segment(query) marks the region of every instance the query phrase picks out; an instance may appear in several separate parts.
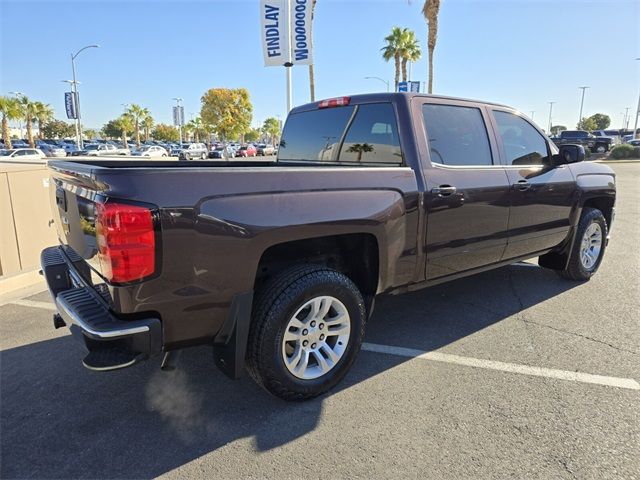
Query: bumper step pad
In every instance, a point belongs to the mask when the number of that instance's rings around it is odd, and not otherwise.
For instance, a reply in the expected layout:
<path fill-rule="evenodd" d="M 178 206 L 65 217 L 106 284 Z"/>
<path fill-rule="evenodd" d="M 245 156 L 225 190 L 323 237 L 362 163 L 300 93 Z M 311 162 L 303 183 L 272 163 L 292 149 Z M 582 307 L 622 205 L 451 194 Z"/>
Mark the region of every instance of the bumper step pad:
<path fill-rule="evenodd" d="M 118 348 L 98 348 L 100 349 L 91 350 L 87 356 L 83 359 L 83 365 L 87 368 L 96 371 L 107 371 L 125 368 L 133 365 L 147 358 L 145 354 L 138 354 Z"/>

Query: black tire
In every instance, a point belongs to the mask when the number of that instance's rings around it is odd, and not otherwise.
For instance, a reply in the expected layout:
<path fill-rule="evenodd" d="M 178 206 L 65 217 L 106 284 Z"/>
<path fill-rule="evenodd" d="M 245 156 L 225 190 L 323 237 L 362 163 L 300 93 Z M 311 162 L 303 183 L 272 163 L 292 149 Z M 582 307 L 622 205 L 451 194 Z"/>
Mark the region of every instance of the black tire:
<path fill-rule="evenodd" d="M 600 153 L 604 153 L 608 151 L 608 148 L 606 144 L 603 144 L 599 143 L 595 145 L 595 152 Z"/>
<path fill-rule="evenodd" d="M 606 220 L 604 216 L 600 210 L 593 208 L 587 207 L 583 209 L 582 213 L 573 242 L 570 257 L 564 270 L 557 270 L 558 274 L 564 278 L 576 281 L 587 281 L 595 274 L 599 267 L 606 249 L 606 239 L 608 232 Z M 586 230 L 594 222 L 600 226 L 602 237 L 602 241 L 600 251 L 597 259 L 591 268 L 586 268 L 582 263 L 580 256 L 581 243 Z"/>
<path fill-rule="evenodd" d="M 361 294 L 353 282 L 345 275 L 327 267 L 315 265 L 297 265 L 282 272 L 269 280 L 257 294 L 255 300 L 247 350 L 247 369 L 252 378 L 261 386 L 270 393 L 285 400 L 306 400 L 322 394 L 334 387 L 346 374 L 353 363 L 360 349 L 364 336 L 366 320 L 365 305 Z M 347 309 L 350 317 L 351 327 L 348 344 L 341 358 L 332 369 L 318 378 L 306 380 L 295 377 L 287 368 L 282 357 L 282 340 L 288 323 L 297 310 L 309 300 L 321 295 L 330 295 L 341 301 Z"/>

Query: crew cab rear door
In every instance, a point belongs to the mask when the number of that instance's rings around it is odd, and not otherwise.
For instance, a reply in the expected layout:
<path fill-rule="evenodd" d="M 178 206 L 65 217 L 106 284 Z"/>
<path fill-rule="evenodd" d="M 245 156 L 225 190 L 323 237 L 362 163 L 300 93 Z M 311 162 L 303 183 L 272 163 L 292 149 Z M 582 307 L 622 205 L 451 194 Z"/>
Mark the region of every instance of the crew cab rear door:
<path fill-rule="evenodd" d="M 571 210 L 576 200 L 576 183 L 568 165 L 551 166 L 550 157 L 558 151 L 531 122 L 514 111 L 495 107 L 491 109 L 491 116 L 497 139 L 500 146 L 500 153 L 511 185 L 510 194 L 509 239 L 504 255 L 505 260 L 534 253 L 557 246 L 567 237 L 570 227 Z"/>
<path fill-rule="evenodd" d="M 505 171 L 499 160 L 495 139 L 489 133 L 487 112 L 484 106 L 469 102 L 415 96 L 412 107 L 416 133 L 426 185 L 425 203 L 426 213 L 426 279 L 430 280 L 456 274 L 500 261 L 506 244 L 509 207 L 509 182 Z"/>

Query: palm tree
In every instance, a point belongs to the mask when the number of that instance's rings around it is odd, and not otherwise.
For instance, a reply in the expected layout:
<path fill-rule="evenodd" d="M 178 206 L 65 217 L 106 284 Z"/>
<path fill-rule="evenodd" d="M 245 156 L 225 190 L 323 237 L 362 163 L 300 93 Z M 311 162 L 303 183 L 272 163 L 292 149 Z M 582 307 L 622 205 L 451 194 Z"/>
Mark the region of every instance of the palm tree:
<path fill-rule="evenodd" d="M 52 120 L 54 116 L 54 112 L 51 105 L 36 101 L 34 103 L 35 117 L 38 123 L 38 136 L 40 139 L 44 138 L 43 128 L 44 124 Z"/>
<path fill-rule="evenodd" d="M 9 121 L 21 118 L 21 109 L 17 99 L 0 95 L 0 112 L 2 115 L 2 135 L 4 142 L 5 148 L 11 149 L 12 147 L 10 135 Z"/>
<path fill-rule="evenodd" d="M 309 80 L 310 92 L 310 101 L 313 102 L 315 101 L 315 84 L 314 71 L 314 67 L 313 63 L 308 65 Z M 311 9 L 311 23 L 313 24 L 314 15 L 316 3 L 317 0 L 312 0 Z"/>
<path fill-rule="evenodd" d="M 193 119 L 187 124 L 194 135 L 195 142 L 199 142 L 200 140 L 200 136 L 203 132 L 203 125 L 200 117 L 197 117 Z"/>
<path fill-rule="evenodd" d="M 408 80 L 407 75 L 407 65 L 408 61 L 414 62 L 420 59 L 422 54 L 418 40 L 412 30 L 404 29 L 403 34 L 402 43 L 400 47 L 401 60 L 402 64 L 402 77 L 405 82 Z"/>
<path fill-rule="evenodd" d="M 136 104 L 132 104 L 127 110 L 126 113 L 130 115 L 134 123 L 136 143 L 137 147 L 140 147 L 140 126 L 141 120 L 149 114 L 148 109 L 142 107 Z"/>
<path fill-rule="evenodd" d="M 440 6 L 440 0 L 425 0 L 422 12 L 428 24 L 428 71 L 429 69 L 428 78 L 428 93 L 432 94 L 433 78 L 433 55 L 437 39 L 438 21 L 438 17 Z"/>
<path fill-rule="evenodd" d="M 401 54 L 401 50 L 404 34 L 404 30 L 399 27 L 393 27 L 390 35 L 384 38 L 386 45 L 381 49 L 383 58 L 387 62 L 393 58 L 395 66 L 395 91 L 397 91 L 400 77 Z"/>
<path fill-rule="evenodd" d="M 35 112 L 36 114 L 36 103 L 29 100 L 29 98 L 23 95 L 24 96 L 19 97 L 18 102 L 20 106 L 21 118 L 25 120 L 26 124 L 27 134 L 28 141 L 31 148 L 35 148 L 35 141 L 33 135 L 33 123 L 36 119 Z"/>
<path fill-rule="evenodd" d="M 144 128 L 145 138 L 145 142 L 149 141 L 150 137 L 150 132 L 153 127 L 154 123 L 153 117 L 149 114 L 148 114 L 142 119 L 142 123 Z"/>
<path fill-rule="evenodd" d="M 350 146 L 346 151 L 350 153 L 358 153 L 357 160 L 359 162 L 361 162 L 363 153 L 366 153 L 374 151 L 373 146 L 367 143 L 359 144 L 361 143 L 355 143 Z"/>
<path fill-rule="evenodd" d="M 134 131 L 136 127 L 133 115 L 126 113 L 117 118 L 114 122 L 116 127 L 121 131 L 123 145 L 126 149 L 127 145 L 127 134 Z"/>

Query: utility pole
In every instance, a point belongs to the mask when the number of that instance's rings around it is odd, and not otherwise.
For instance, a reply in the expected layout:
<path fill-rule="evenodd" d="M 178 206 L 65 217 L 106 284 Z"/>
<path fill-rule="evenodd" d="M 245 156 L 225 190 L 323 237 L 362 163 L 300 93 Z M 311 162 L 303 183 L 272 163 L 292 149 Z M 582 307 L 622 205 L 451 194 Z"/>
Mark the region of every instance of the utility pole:
<path fill-rule="evenodd" d="M 99 48 L 99 45 L 89 45 L 82 48 L 74 54 L 71 54 L 72 77 L 73 95 L 74 100 L 76 109 L 76 141 L 78 148 L 83 149 L 83 143 L 82 132 L 81 119 L 80 106 L 77 87 L 78 83 L 76 79 L 75 66 L 75 59 L 80 53 L 86 49 L 91 48 Z"/>
<path fill-rule="evenodd" d="M 554 101 L 549 101 L 551 102 L 548 102 L 550 106 L 549 110 L 548 129 L 548 133 L 551 134 L 552 120 L 552 108 L 554 103 L 558 103 Z"/>
<path fill-rule="evenodd" d="M 580 123 L 582 119 L 583 112 L 583 108 L 585 93 L 586 89 L 591 88 L 588 86 L 580 86 L 582 87 L 577 87 L 582 90 L 582 92 L 580 108 L 579 120 L 578 123 Z"/>

